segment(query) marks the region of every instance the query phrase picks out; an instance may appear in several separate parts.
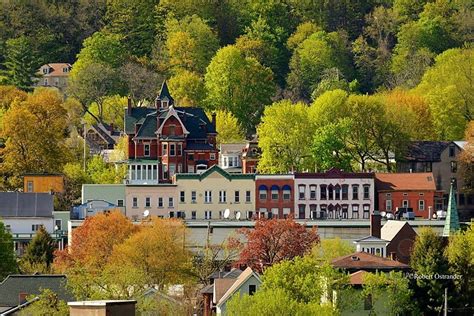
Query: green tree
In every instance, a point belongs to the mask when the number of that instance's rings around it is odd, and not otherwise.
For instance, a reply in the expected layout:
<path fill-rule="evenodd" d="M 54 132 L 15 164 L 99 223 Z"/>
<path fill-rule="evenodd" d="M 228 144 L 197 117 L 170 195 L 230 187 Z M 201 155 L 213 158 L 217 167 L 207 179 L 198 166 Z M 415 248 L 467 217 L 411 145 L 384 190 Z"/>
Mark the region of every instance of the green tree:
<path fill-rule="evenodd" d="M 363 35 L 359 36 L 352 44 L 352 51 L 354 54 L 354 60 L 357 72 L 357 77 L 360 82 L 364 92 L 373 91 L 382 85 L 387 86 L 391 80 L 390 65 L 392 51 L 396 41 L 395 36 L 398 30 L 399 22 L 396 12 L 391 8 L 387 8 L 383 6 L 379 6 L 366 16 L 366 21 L 367 25 L 364 28 Z"/>
<path fill-rule="evenodd" d="M 352 121 L 346 118 L 318 128 L 315 132 L 311 148 L 312 154 L 317 170 L 324 171 L 332 168 L 336 168 L 347 171 L 353 170 L 353 157 L 347 149 L 348 140 L 352 126 Z"/>
<path fill-rule="evenodd" d="M 445 254 L 448 260 L 450 273 L 458 277 L 454 280 L 455 292 L 456 294 L 452 296 L 456 300 L 459 307 L 466 308 L 472 307 L 472 298 L 474 294 L 474 224 L 471 224 L 465 231 L 459 232 L 449 238 L 449 243 Z"/>
<path fill-rule="evenodd" d="M 311 95 L 311 100 L 315 100 L 321 95 L 325 92 L 339 89 L 345 91 L 349 92 L 350 88 L 349 84 L 342 74 L 338 68 L 331 68 L 323 71 L 323 73 L 321 76 L 321 80 L 313 91 Z"/>
<path fill-rule="evenodd" d="M 114 128 L 120 129 L 123 125 L 124 119 L 124 108 L 127 107 L 127 98 L 117 95 L 112 96 L 107 96 L 102 99 L 100 103 L 94 102 L 89 106 L 88 110 L 83 117 L 83 120 L 90 125 L 97 124 L 97 122 L 93 117 L 101 118 L 102 123 L 113 124 Z"/>
<path fill-rule="evenodd" d="M 136 1 L 114 0 L 112 1 L 107 1 L 107 10 L 105 18 L 107 22 L 106 30 L 114 34 L 120 35 L 123 43 L 127 50 L 133 55 L 140 57 L 150 54 L 153 42 L 158 29 L 155 22 L 160 18 L 155 8 L 161 1 L 155 0 L 144 0 Z"/>
<path fill-rule="evenodd" d="M 38 69 L 40 65 L 40 61 L 31 49 L 31 42 L 27 37 L 23 36 L 13 39 L 6 40 L 6 52 L 4 65 L 5 69 L 3 72 L 5 83 L 13 85 L 25 91 L 31 91 L 36 78 Z"/>
<path fill-rule="evenodd" d="M 156 72 L 148 65 L 139 61 L 128 61 L 119 70 L 119 74 L 124 82 L 129 96 L 135 104 L 142 100 L 154 100 L 159 90 L 159 86 L 163 80 L 162 76 Z"/>
<path fill-rule="evenodd" d="M 439 139 L 449 140 L 462 139 L 468 122 L 474 120 L 474 97 L 472 91 L 474 91 L 474 48 L 457 48 L 445 51 L 436 58 L 436 62 L 424 75 L 416 91 L 424 96 L 428 101 L 433 118 L 436 133 Z"/>
<path fill-rule="evenodd" d="M 30 301 L 36 297 L 40 298 L 24 309 L 20 310 L 20 316 L 41 316 L 45 315 L 56 316 L 65 316 L 69 315 L 69 308 L 66 302 L 59 299 L 58 295 L 49 289 L 42 289 L 40 295 L 31 295 L 27 297 L 27 300 Z"/>
<path fill-rule="evenodd" d="M 0 259 L 1 257 L 0 264 L 0 279 L 4 280 L 3 279 L 10 274 L 17 273 L 17 265 L 16 256 L 14 251 L 13 242 L 12 236 L 9 231 L 6 230 L 4 223 L 0 220 Z"/>
<path fill-rule="evenodd" d="M 98 63 L 89 63 L 80 70 L 71 75 L 68 82 L 68 93 L 73 97 L 77 99 L 81 102 L 84 113 L 88 113 L 96 122 L 100 123 L 104 122 L 104 102 L 109 96 L 120 95 L 125 95 L 125 89 L 124 82 L 120 79 L 119 71 L 107 65 Z M 97 115 L 92 112 L 89 108 L 95 103 L 97 107 Z"/>
<path fill-rule="evenodd" d="M 325 70 L 331 68 L 337 68 L 343 73 L 346 78 L 351 79 L 352 75 L 352 67 L 350 62 L 347 39 L 343 34 L 334 32 L 330 33 L 321 31 L 314 33 L 301 43 L 294 51 L 290 63 L 290 72 L 287 79 L 287 83 L 297 98 L 309 99 L 312 92 L 321 80 Z"/>
<path fill-rule="evenodd" d="M 371 273 L 366 273 L 363 277 L 364 286 L 363 284 L 362 296 L 363 296 L 365 300 L 371 300 L 371 309 L 370 313 L 378 314 L 397 315 L 408 314 L 414 311 L 413 297 L 414 293 L 409 286 L 409 280 L 400 272 L 391 271 L 390 273 L 379 272 Z M 383 308 L 376 308 L 380 306 Z"/>
<path fill-rule="evenodd" d="M 275 90 L 275 86 L 272 80 L 272 73 L 270 69 L 261 65 L 256 59 L 245 57 L 240 50 L 233 46 L 228 46 L 219 50 L 209 65 L 205 77 L 205 86 L 208 92 L 207 101 L 209 105 L 209 109 L 214 109 L 229 110 L 237 119 L 248 135 L 250 134 L 259 121 L 265 105 L 270 104 L 270 99 L 273 95 Z"/>
<path fill-rule="evenodd" d="M 355 251 L 355 247 L 348 242 L 337 237 L 332 239 L 322 239 L 312 250 L 310 256 L 315 260 L 320 263 L 324 264 L 325 263 L 329 264 L 333 259 L 347 255 L 351 254 Z"/>
<path fill-rule="evenodd" d="M 117 168 L 112 164 L 106 163 L 101 156 L 97 155 L 93 156 L 87 164 L 87 172 L 89 175 L 92 183 L 104 184 L 105 183 L 122 183 L 126 172 L 126 166 L 120 166 Z"/>
<path fill-rule="evenodd" d="M 465 9 L 462 1 L 456 2 L 442 0 L 427 3 L 419 16 L 418 20 L 409 22 L 401 26 L 397 36 L 398 42 L 395 48 L 392 63 L 392 71 L 395 73 L 397 85 L 405 84 L 412 87 L 418 83 L 424 70 L 430 65 L 432 57 L 448 49 L 461 45 L 466 39 L 458 35 L 459 26 L 458 23 L 458 13 Z"/>
<path fill-rule="evenodd" d="M 410 264 L 415 273 L 419 276 L 416 280 L 415 292 L 417 293 L 417 303 L 428 312 L 440 312 L 442 308 L 443 304 L 444 288 L 450 286 L 453 281 L 435 278 L 435 274 L 444 275 L 448 274 L 448 263 L 444 255 L 444 250 L 442 238 L 435 233 L 431 228 L 423 228 L 417 237 L 413 249 Z"/>
<path fill-rule="evenodd" d="M 24 271 L 24 266 L 28 270 L 30 268 L 43 267 L 47 271 L 52 263 L 54 258 L 53 254 L 55 250 L 55 243 L 50 234 L 46 230 L 42 225 L 28 245 L 22 258 L 22 263 L 26 263 L 22 267 L 23 272 L 33 273 L 34 271 Z"/>
<path fill-rule="evenodd" d="M 203 77 L 196 73 L 186 70 L 182 70 L 169 79 L 168 84 L 171 94 L 175 100 L 178 106 L 201 106 L 206 94 Z"/>
<path fill-rule="evenodd" d="M 308 114 L 308 107 L 302 103 L 292 104 L 289 100 L 284 100 L 275 103 L 265 109 L 261 124 L 257 127 L 257 131 L 259 139 L 259 145 L 262 151 L 262 156 L 259 162 L 258 167 L 259 172 L 266 173 L 273 173 L 300 172 L 305 170 L 314 168 L 313 161 L 310 150 L 310 146 L 312 139 L 312 128 L 313 124 Z"/>
<path fill-rule="evenodd" d="M 123 36 L 116 34 L 111 34 L 103 31 L 99 31 L 83 41 L 83 47 L 77 56 L 77 60 L 74 64 L 71 73 L 71 78 L 73 78 L 82 71 L 86 67 L 90 64 L 97 64 L 97 63 L 109 66 L 113 68 L 118 68 L 123 64 L 127 55 L 127 51 L 121 41 Z"/>

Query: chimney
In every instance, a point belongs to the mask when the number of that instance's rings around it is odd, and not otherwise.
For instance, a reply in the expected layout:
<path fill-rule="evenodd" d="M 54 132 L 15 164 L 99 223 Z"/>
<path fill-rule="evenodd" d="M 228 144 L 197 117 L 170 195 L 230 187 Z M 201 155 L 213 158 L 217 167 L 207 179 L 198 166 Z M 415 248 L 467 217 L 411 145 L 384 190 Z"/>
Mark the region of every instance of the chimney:
<path fill-rule="evenodd" d="M 216 114 L 214 111 L 212 114 L 212 124 L 214 128 L 215 130 L 216 128 Z"/>
<path fill-rule="evenodd" d="M 390 259 L 393 260 L 397 260 L 396 252 L 390 252 Z"/>
<path fill-rule="evenodd" d="M 127 114 L 130 115 L 131 115 L 132 109 L 132 101 L 130 97 L 128 97 L 127 110 Z"/>
<path fill-rule="evenodd" d="M 381 216 L 379 212 L 374 210 L 371 216 L 370 221 L 370 226 L 371 236 L 379 238 L 381 238 Z"/>

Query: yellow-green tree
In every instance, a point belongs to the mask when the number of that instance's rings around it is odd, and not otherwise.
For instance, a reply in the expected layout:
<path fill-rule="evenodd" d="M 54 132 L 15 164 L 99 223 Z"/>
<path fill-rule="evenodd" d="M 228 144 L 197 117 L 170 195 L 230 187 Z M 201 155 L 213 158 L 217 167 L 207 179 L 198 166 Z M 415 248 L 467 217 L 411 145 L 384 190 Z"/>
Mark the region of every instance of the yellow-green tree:
<path fill-rule="evenodd" d="M 262 150 L 262 156 L 258 166 L 259 172 L 266 173 L 273 173 L 300 172 L 308 169 L 312 170 L 314 168 L 310 150 L 313 134 L 313 123 L 308 114 L 308 108 L 305 104 L 301 103 L 294 104 L 287 100 L 283 100 L 266 107 L 260 124 L 257 128 L 259 140 L 259 145 Z"/>
<path fill-rule="evenodd" d="M 218 133 L 217 140 L 217 144 L 230 143 L 236 143 L 241 142 L 245 140 L 245 134 L 238 121 L 230 112 L 223 110 L 215 110 L 216 118 L 216 129 Z"/>
<path fill-rule="evenodd" d="M 474 119 L 474 84 L 474 48 L 457 48 L 445 51 L 436 58 L 436 62 L 424 75 L 419 85 L 416 90 L 426 98 L 429 104 L 432 113 L 434 126 L 439 138 L 445 140 L 453 140 L 462 139 L 467 123 Z"/>
<path fill-rule="evenodd" d="M 52 89 L 37 89 L 33 94 L 29 94 L 26 100 L 22 101 L 16 100 L 5 114 L 3 118 L 3 126 L 2 135 L 6 140 L 6 145 L 3 151 L 3 156 L 4 162 L 2 167 L 2 171 L 16 177 L 24 173 L 31 172 L 60 172 L 64 164 L 68 159 L 68 153 L 64 144 L 67 121 L 67 115 L 66 111 L 62 105 L 63 101 L 58 92 Z"/>
<path fill-rule="evenodd" d="M 178 106 L 202 106 L 202 102 L 205 98 L 205 90 L 203 77 L 198 74 L 198 73 L 186 70 L 181 70 L 169 79 L 168 84 L 171 94 L 175 100 Z"/>
<path fill-rule="evenodd" d="M 275 89 L 272 72 L 269 68 L 263 66 L 254 58 L 246 57 L 239 49 L 234 46 L 227 46 L 220 49 L 213 58 L 207 69 L 205 77 L 205 86 L 208 93 L 207 98 L 208 108 L 215 110 L 220 109 L 230 111 L 237 119 L 246 132 L 250 134 L 258 123 L 261 115 L 265 106 L 271 103 L 271 97 L 273 96 Z"/>

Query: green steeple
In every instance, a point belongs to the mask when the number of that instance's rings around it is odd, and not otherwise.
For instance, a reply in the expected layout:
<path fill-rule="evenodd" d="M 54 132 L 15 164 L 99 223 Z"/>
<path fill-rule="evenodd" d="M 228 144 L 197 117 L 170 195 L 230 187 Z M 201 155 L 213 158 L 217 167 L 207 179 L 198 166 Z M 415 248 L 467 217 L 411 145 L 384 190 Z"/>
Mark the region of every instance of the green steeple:
<path fill-rule="evenodd" d="M 460 225 L 459 220 L 455 196 L 454 183 L 452 182 L 451 184 L 448 204 L 446 220 L 443 231 L 443 236 L 446 237 L 450 236 L 450 234 L 460 229 Z"/>

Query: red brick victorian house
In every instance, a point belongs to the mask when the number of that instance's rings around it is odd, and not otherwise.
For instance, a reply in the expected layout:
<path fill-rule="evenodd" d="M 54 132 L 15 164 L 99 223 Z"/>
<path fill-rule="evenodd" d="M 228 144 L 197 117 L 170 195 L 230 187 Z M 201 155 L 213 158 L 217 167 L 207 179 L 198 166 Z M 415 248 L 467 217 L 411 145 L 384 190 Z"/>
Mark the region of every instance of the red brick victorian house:
<path fill-rule="evenodd" d="M 194 107 L 175 107 L 174 100 L 169 92 L 166 82 L 164 82 L 159 95 L 156 97 L 154 107 L 132 107 L 130 101 L 125 111 L 125 133 L 128 138 L 128 169 L 127 184 L 135 184 L 152 185 L 171 182 L 174 173 L 199 173 L 218 163 L 218 150 L 216 146 L 216 139 L 215 114 L 210 122 L 202 108 Z"/>

